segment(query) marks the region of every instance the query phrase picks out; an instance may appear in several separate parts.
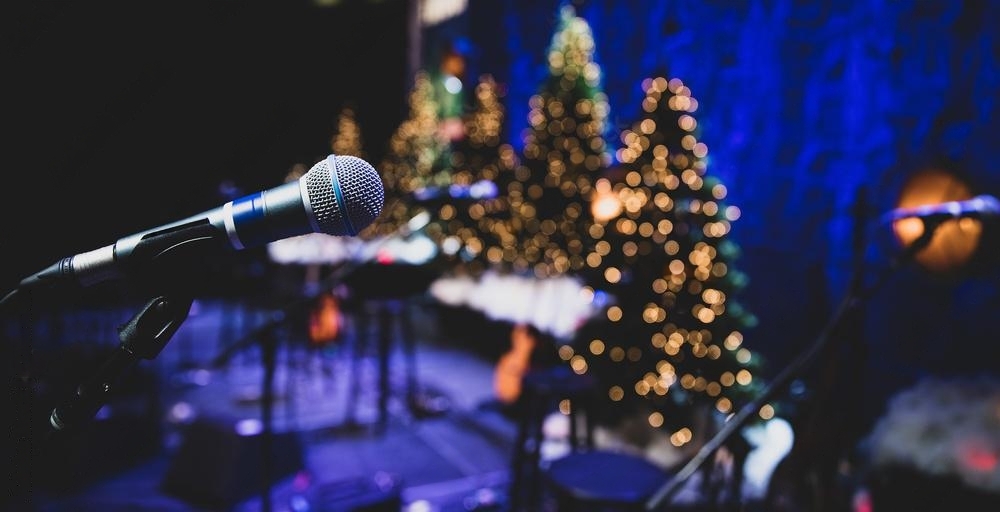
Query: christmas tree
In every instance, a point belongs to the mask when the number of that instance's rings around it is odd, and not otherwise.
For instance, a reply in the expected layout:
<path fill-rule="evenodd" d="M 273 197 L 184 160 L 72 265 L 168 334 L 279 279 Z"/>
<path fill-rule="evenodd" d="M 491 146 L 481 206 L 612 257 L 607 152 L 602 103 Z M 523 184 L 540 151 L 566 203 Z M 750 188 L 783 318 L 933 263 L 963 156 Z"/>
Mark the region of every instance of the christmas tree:
<path fill-rule="evenodd" d="M 509 175 L 516 161 L 512 145 L 501 143 L 505 111 L 502 102 L 503 90 L 490 74 L 480 76 L 474 95 L 472 108 L 463 117 L 463 136 L 452 143 L 450 154 L 452 181 L 451 190 L 444 196 L 436 210 L 435 225 L 427 230 L 441 248 L 451 271 L 463 275 L 476 277 L 492 267 L 490 256 L 495 263 L 500 260 L 498 231 L 509 218 L 506 198 L 499 195 L 496 184 L 502 174 Z M 487 251 L 486 247 L 493 247 L 493 252 Z"/>
<path fill-rule="evenodd" d="M 485 248 L 487 259 L 498 272 L 514 278 L 493 280 L 493 284 L 509 291 L 504 298 L 512 304 L 499 305 L 500 313 L 491 316 L 510 319 L 515 324 L 511 334 L 511 349 L 498 363 L 495 382 L 497 396 L 506 403 L 515 403 L 520 397 L 520 375 L 530 370 L 563 365 L 556 355 L 559 344 L 571 340 L 574 329 L 593 312 L 580 276 L 585 269 L 585 259 L 594 242 L 591 233 L 594 222 L 589 205 L 594 183 L 607 168 L 612 160 L 604 137 L 609 108 L 602 86 L 600 66 L 595 62 L 595 43 L 590 26 L 570 4 L 560 6 L 557 23 L 547 53 L 548 73 L 537 94 L 529 99 L 528 127 L 523 135 L 523 151 L 512 172 L 500 174 L 499 186 L 506 203 L 504 219 L 492 225 L 494 238 L 501 244 Z"/>
<path fill-rule="evenodd" d="M 520 156 L 512 148 L 492 142 L 502 124 L 500 105 L 494 106 L 495 84 L 480 83 L 478 115 L 470 126 L 468 139 L 452 159 L 456 167 L 481 168 L 481 176 L 495 180 L 499 196 L 469 213 L 476 218 L 477 232 L 462 230 L 470 224 L 457 221 L 448 233 L 460 233 L 467 253 L 473 257 L 469 273 L 483 278 L 473 287 L 457 286 L 457 299 L 441 286 L 434 294 L 448 304 L 468 303 L 492 319 L 511 322 L 511 349 L 498 363 L 495 385 L 498 397 L 509 404 L 519 398 L 521 376 L 530 368 L 562 364 L 555 356 L 556 344 L 543 340 L 570 340 L 574 328 L 592 312 L 582 283 L 577 274 L 585 269 L 585 257 L 593 241 L 590 234 L 593 219 L 588 205 L 594 182 L 609 165 L 611 158 L 604 136 L 609 105 L 602 89 L 600 68 L 594 60 L 595 43 L 588 23 L 568 4 L 560 8 L 558 21 L 547 53 L 548 75 L 530 101 L 529 126 L 523 135 L 524 147 Z"/>
<path fill-rule="evenodd" d="M 698 140 L 697 101 L 680 79 L 657 78 L 645 80 L 641 119 L 621 134 L 622 147 L 616 152 L 620 167 L 598 182 L 593 207 L 598 219 L 591 232 L 598 241 L 587 258 L 589 284 L 611 297 L 606 312 L 580 330 L 572 348 L 564 347 L 561 354 L 578 373 L 590 373 L 599 382 L 603 423 L 614 424 L 637 414 L 644 415 L 651 427 L 669 430 L 673 445 L 682 446 L 693 438 L 695 412 L 713 408 L 721 414 L 731 413 L 761 388 L 753 373 L 761 361 L 743 345 L 744 332 L 755 325 L 757 319 L 734 299 L 747 283 L 747 277 L 733 266 L 740 249 L 727 237 L 740 210 L 725 204 L 726 186 L 707 174 L 707 146 Z"/>
<path fill-rule="evenodd" d="M 362 159 L 366 158 L 366 153 L 364 149 L 364 140 L 359 126 L 357 123 L 354 108 L 350 106 L 344 106 L 341 110 L 337 120 L 337 127 L 334 134 L 331 138 L 331 149 L 333 154 L 340 155 L 355 156 Z"/>
<path fill-rule="evenodd" d="M 448 165 L 448 142 L 439 131 L 438 107 L 434 97 L 434 88 L 426 72 L 420 71 L 415 75 L 408 99 L 409 115 L 397 128 L 390 138 L 386 155 L 379 166 L 385 193 L 385 203 L 381 216 L 358 236 L 368 240 L 396 233 L 413 218 L 427 209 L 416 200 L 415 193 L 421 190 L 446 187 L 452 182 Z"/>
<path fill-rule="evenodd" d="M 510 219 L 494 231 L 502 241 L 499 247 L 487 248 L 490 261 L 496 261 L 506 270 L 542 278 L 572 274 L 583 269 L 585 254 L 589 250 L 592 219 L 588 206 L 595 179 L 608 167 L 611 158 L 605 139 L 608 102 L 602 90 L 600 66 L 594 61 L 595 44 L 589 24 L 568 4 L 559 10 L 559 21 L 547 54 L 549 73 L 539 93 L 530 98 L 529 127 L 524 135 L 522 163 L 517 165 L 512 174 L 501 176 L 501 191 L 509 203 Z"/>

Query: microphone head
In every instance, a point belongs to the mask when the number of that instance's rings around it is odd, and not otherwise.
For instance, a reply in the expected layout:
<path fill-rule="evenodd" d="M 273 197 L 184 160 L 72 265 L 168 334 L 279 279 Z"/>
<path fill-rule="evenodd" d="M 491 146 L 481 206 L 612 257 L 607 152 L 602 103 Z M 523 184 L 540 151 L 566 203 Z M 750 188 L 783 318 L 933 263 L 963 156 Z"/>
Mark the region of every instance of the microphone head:
<path fill-rule="evenodd" d="M 354 236 L 374 221 L 381 213 L 384 202 L 384 190 L 381 178 L 373 166 L 364 160 L 354 156 L 332 154 L 315 165 L 299 180 L 304 183 L 305 199 L 314 216 L 315 226 L 319 232 L 339 236 L 347 235 Z"/>

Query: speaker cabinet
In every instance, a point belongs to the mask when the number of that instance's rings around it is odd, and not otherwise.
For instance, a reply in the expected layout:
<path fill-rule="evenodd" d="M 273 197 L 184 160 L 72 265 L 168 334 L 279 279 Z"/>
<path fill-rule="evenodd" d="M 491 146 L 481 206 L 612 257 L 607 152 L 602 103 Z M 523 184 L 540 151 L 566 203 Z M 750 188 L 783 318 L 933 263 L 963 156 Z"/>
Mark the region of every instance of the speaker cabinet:
<path fill-rule="evenodd" d="M 295 432 L 246 434 L 239 432 L 236 424 L 219 420 L 199 419 L 185 427 L 183 442 L 174 455 L 161 483 L 161 487 L 164 492 L 196 505 L 220 509 L 226 509 L 254 495 L 261 495 L 266 487 L 304 468 L 303 446 L 299 434 Z M 270 448 L 265 458 L 265 444 L 270 441 Z"/>

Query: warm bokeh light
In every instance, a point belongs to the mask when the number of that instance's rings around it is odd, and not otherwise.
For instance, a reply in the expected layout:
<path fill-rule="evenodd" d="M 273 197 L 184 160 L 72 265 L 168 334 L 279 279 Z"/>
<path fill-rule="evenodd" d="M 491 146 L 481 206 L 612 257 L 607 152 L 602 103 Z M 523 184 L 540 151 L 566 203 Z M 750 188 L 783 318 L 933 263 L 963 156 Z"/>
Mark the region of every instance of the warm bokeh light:
<path fill-rule="evenodd" d="M 775 414 L 775 407 L 770 404 L 765 404 L 759 409 L 758 414 L 761 419 L 768 420 L 773 418 Z"/>
<path fill-rule="evenodd" d="M 981 221 L 971 218 L 946 220 L 937 227 L 929 244 L 914 256 L 916 262 L 930 271 L 946 273 L 955 271 L 963 266 L 972 258 L 979 243 L 983 227 Z M 951 173 L 941 169 L 934 168 L 920 171 L 908 180 L 902 189 L 897 206 L 902 209 L 966 200 L 974 196 L 969 186 Z M 892 228 L 897 240 L 902 246 L 907 247 L 920 237 L 928 226 L 922 218 L 910 217 L 894 220 Z"/>
<path fill-rule="evenodd" d="M 591 204 L 592 214 L 595 221 L 603 223 L 611 220 L 620 215 L 623 209 L 623 206 L 617 195 L 612 191 L 609 180 L 601 178 L 595 182 L 594 193 Z"/>

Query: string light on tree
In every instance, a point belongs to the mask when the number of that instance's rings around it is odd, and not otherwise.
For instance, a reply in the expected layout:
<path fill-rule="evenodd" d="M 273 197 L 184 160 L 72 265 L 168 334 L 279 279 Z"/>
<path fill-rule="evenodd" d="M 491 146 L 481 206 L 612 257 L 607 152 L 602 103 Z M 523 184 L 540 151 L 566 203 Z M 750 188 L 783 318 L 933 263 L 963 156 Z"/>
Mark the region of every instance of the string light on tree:
<path fill-rule="evenodd" d="M 616 153 L 620 166 L 610 172 L 608 181 L 599 181 L 592 207 L 595 221 L 589 232 L 596 241 L 586 257 L 588 283 L 613 297 L 604 317 L 585 326 L 564 358 L 582 357 L 587 363 L 574 365 L 594 375 L 605 391 L 605 421 L 612 424 L 637 413 L 645 414 L 652 427 L 669 429 L 677 446 L 690 442 L 695 412 L 708 406 L 723 414 L 733 412 L 741 401 L 748 400 L 761 387 L 752 374 L 761 361 L 743 345 L 744 331 L 756 324 L 756 318 L 733 298 L 747 283 L 746 276 L 733 267 L 740 249 L 727 237 L 740 209 L 725 204 L 726 187 L 707 173 L 708 145 L 698 140 L 697 101 L 681 80 L 658 77 L 643 81 L 642 117 L 621 134 L 621 146 Z"/>
<path fill-rule="evenodd" d="M 498 253 L 488 251 L 487 247 L 500 247 L 502 234 L 507 232 L 501 225 L 509 219 L 507 199 L 499 195 L 496 184 L 502 174 L 509 175 L 516 161 L 513 149 L 509 144 L 501 143 L 505 111 L 502 102 L 503 90 L 491 75 L 481 75 L 475 91 L 473 107 L 464 118 L 464 137 L 452 142 L 450 157 L 452 177 L 452 191 L 437 209 L 437 219 L 440 226 L 429 229 L 430 235 L 441 247 L 445 257 L 451 259 L 452 270 L 472 276 L 479 276 L 499 261 Z"/>
<path fill-rule="evenodd" d="M 341 109 L 337 119 L 337 127 L 330 144 L 333 154 L 355 156 L 363 159 L 367 157 L 364 148 L 364 139 L 359 126 L 356 121 L 356 115 L 353 107 L 346 106 Z"/>
<path fill-rule="evenodd" d="M 434 98 L 433 85 L 426 72 L 421 71 L 416 74 L 408 97 L 409 115 L 399 126 L 390 139 L 387 154 L 379 166 L 385 192 L 385 206 L 379 219 L 359 234 L 362 239 L 369 239 L 392 234 L 426 209 L 413 200 L 413 193 L 420 188 L 447 187 L 452 180 L 447 166 L 448 156 L 448 141 L 442 138 L 439 128 L 438 106 Z"/>

